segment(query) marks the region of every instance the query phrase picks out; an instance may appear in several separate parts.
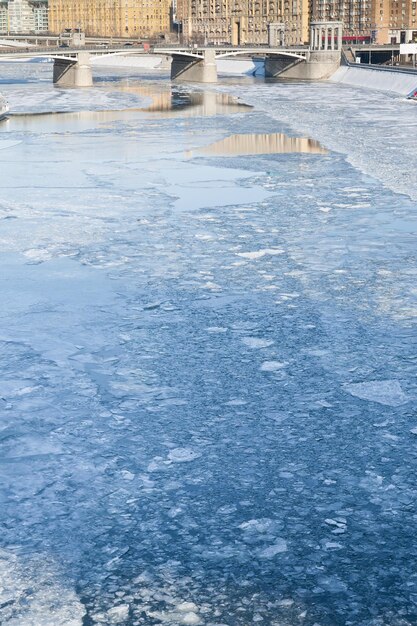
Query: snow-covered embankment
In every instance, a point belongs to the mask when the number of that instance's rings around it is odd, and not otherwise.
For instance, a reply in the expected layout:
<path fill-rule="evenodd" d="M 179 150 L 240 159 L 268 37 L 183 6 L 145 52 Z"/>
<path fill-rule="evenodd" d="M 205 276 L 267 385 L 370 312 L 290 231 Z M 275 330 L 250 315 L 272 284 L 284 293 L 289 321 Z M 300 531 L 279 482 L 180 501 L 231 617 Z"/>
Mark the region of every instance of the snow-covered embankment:
<path fill-rule="evenodd" d="M 341 66 L 331 78 L 331 81 L 354 86 L 368 88 L 380 91 L 391 92 L 401 95 L 406 95 L 414 89 L 417 89 L 417 73 L 409 72 L 397 69 L 381 68 L 369 68 L 361 66 Z"/>

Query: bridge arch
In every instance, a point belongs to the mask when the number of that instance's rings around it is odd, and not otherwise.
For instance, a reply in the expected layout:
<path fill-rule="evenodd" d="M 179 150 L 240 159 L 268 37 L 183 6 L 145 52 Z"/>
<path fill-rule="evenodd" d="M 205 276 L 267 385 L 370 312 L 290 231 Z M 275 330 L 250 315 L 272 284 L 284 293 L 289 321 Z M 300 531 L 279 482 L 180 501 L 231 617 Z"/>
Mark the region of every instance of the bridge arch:
<path fill-rule="evenodd" d="M 204 59 L 204 51 L 200 52 L 191 52 L 191 50 L 178 48 L 179 49 L 169 49 L 157 48 L 150 52 L 154 54 L 172 56 L 176 55 L 185 57 L 189 57 L 195 59 L 200 60 Z"/>
<path fill-rule="evenodd" d="M 262 50 L 250 49 L 245 50 L 233 50 L 216 54 L 216 59 L 231 57 L 241 55 L 251 56 L 258 55 L 273 57 L 274 56 L 283 56 L 291 58 L 300 59 L 305 61 L 307 56 L 307 52 L 303 54 L 293 52 L 283 51 L 269 51 L 266 49 Z"/>

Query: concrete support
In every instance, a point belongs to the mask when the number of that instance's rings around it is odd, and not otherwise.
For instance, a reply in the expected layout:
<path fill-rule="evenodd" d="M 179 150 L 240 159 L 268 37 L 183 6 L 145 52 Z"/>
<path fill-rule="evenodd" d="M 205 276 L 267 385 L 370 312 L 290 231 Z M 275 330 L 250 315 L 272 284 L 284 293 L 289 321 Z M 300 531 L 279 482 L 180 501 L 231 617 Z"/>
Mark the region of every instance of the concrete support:
<path fill-rule="evenodd" d="M 175 80 L 192 82 L 213 83 L 217 82 L 217 68 L 215 54 L 215 50 L 206 49 L 203 57 L 195 57 L 184 54 L 172 54 L 171 79 Z"/>
<path fill-rule="evenodd" d="M 289 71 L 300 63 L 305 64 L 305 61 L 302 59 L 292 57 L 284 55 L 269 55 L 265 57 L 265 78 L 277 78 L 282 76 L 288 76 Z"/>
<path fill-rule="evenodd" d="M 76 57 L 72 58 L 57 58 L 54 60 L 53 77 L 53 82 L 61 87 L 91 87 L 93 83 L 92 76 L 92 71 L 90 61 L 90 54 L 87 52 L 78 52 Z"/>
<path fill-rule="evenodd" d="M 285 56 L 273 55 L 266 57 L 265 62 L 265 75 L 272 78 L 313 81 L 326 80 L 339 68 L 341 59 L 341 51 L 320 50 L 310 51 L 308 59 L 304 60 Z"/>

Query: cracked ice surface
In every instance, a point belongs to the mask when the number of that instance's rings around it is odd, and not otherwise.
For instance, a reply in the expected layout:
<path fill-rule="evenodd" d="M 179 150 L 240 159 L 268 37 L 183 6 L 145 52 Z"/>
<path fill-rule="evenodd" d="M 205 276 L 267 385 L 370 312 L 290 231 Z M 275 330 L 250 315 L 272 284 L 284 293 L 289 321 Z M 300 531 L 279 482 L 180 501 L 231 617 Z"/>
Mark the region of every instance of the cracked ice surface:
<path fill-rule="evenodd" d="M 246 87 L 233 86 L 233 92 L 244 97 L 246 101 L 266 111 L 279 122 L 289 124 L 299 133 L 306 134 L 322 142 L 326 147 L 337 151 L 345 155 L 349 162 L 371 175 L 379 179 L 389 187 L 417 199 L 417 178 L 415 174 L 415 137 L 417 133 L 417 109 L 415 102 L 407 101 L 404 97 L 373 92 L 367 94 L 365 89 L 336 85 L 331 83 L 291 84 L 281 84 L 277 91 L 275 82 L 271 82 L 258 85 L 256 92 L 251 93 Z M 324 206 L 319 210 L 326 211 L 331 210 Z"/>
<path fill-rule="evenodd" d="M 339 151 L 325 155 L 291 154 L 188 158 L 189 151 L 241 131 L 243 124 L 253 133 L 297 132 L 260 110 L 216 117 L 186 118 L 179 109 L 177 117 L 154 119 L 140 113 L 105 120 L 91 116 L 51 123 L 47 116 L 11 120 L 0 127 L 0 204 L 1 299 L 0 304 L 0 501 L 0 622 L 18 626 L 166 625 L 246 626 L 259 623 L 268 626 L 411 626 L 417 622 L 416 556 L 416 335 L 415 203 L 355 169 Z M 50 86 L 47 63 L 34 69 L 42 83 L 33 81 L 27 65 L 20 65 L 21 81 L 7 82 L 10 66 L 1 69 L 2 90 L 12 103 L 27 96 L 32 108 L 57 110 L 62 93 L 66 108 L 84 110 L 88 92 L 62 92 Z M 318 86 L 265 86 L 247 83 L 247 98 L 281 98 L 282 120 L 289 120 L 303 93 L 321 93 Z M 106 76 L 92 97 L 105 106 L 136 107 L 129 94 L 117 91 L 117 76 Z M 360 132 L 363 123 L 350 115 L 358 93 L 332 86 L 333 94 L 348 94 L 336 103 Z M 321 101 L 321 117 L 310 111 L 319 128 L 339 123 Z M 387 124 L 400 118 L 403 102 L 387 98 Z M 362 105 L 370 111 L 372 93 Z"/>

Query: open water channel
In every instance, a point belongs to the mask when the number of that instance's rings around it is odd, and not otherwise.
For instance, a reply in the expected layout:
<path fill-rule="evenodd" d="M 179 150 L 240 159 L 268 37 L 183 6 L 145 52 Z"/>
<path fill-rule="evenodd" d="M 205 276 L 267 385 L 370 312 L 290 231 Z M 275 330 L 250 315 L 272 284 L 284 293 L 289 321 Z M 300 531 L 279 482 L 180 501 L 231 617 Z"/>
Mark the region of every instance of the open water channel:
<path fill-rule="evenodd" d="M 93 90 L 63 90 L 52 87 L 49 64 L 4 64 L 0 66 L 0 89 L 9 100 L 13 113 L 0 127 L 0 623 L 9 626 L 173 625 L 242 626 L 409 626 L 417 624 L 417 378 L 417 255 L 416 106 L 397 97 L 328 84 L 280 84 L 245 78 L 220 81 L 217 87 L 173 86 L 162 76 L 101 68 Z"/>

